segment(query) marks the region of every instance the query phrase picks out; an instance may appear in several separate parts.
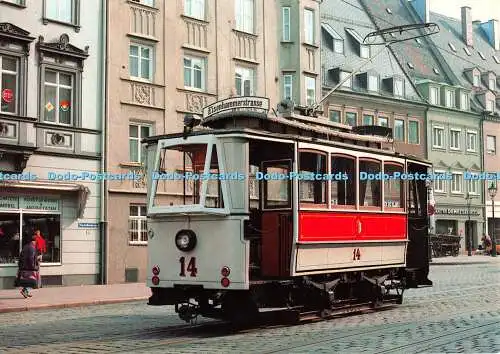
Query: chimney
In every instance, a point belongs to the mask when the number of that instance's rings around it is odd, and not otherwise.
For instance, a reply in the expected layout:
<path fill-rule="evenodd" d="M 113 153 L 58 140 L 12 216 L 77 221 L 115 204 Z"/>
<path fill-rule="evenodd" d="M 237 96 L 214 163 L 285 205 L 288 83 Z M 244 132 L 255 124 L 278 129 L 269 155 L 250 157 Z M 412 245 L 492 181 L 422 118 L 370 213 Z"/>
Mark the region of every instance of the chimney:
<path fill-rule="evenodd" d="M 496 50 L 500 50 L 500 31 L 499 24 L 498 20 L 493 19 L 481 24 L 481 27 L 485 33 L 488 39 L 488 41 L 492 47 Z"/>
<path fill-rule="evenodd" d="M 461 8 L 461 16 L 462 34 L 462 38 L 464 42 L 467 46 L 473 46 L 473 37 L 472 39 L 473 34 L 472 27 L 471 8 L 466 6 L 462 7 Z"/>
<path fill-rule="evenodd" d="M 430 22 L 430 18 L 429 14 L 430 10 L 430 0 L 412 0 L 411 3 L 415 11 L 418 15 L 423 23 L 428 23 Z"/>

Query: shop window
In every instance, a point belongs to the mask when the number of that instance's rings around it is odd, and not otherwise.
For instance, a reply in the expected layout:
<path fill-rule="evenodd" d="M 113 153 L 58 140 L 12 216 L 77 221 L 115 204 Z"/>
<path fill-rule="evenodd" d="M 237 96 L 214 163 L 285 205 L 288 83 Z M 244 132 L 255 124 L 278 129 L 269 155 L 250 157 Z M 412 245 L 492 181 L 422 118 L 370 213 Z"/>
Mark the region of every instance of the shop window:
<path fill-rule="evenodd" d="M 39 230 L 42 237 L 45 241 L 46 245 L 46 251 L 42 256 L 42 263 L 61 263 L 61 232 L 60 217 L 59 215 L 41 214 L 23 214 L 22 239 L 23 246 L 30 241 L 31 236 L 38 230 Z"/>
<path fill-rule="evenodd" d="M 357 181 L 355 169 L 356 169 L 356 162 L 354 157 L 346 156 L 342 156 L 332 156 L 331 161 L 331 174 L 335 177 L 331 179 L 331 206 L 351 207 L 354 208 L 356 203 L 355 197 L 356 195 L 356 185 Z"/>
<path fill-rule="evenodd" d="M 148 239 L 147 230 L 147 210 L 145 205 L 130 205 L 129 210 L 129 240 L 130 244 L 143 244 L 147 243 Z"/>
<path fill-rule="evenodd" d="M 360 207 L 366 207 L 370 208 L 377 207 L 377 209 L 381 207 L 381 180 L 375 180 L 374 176 L 381 172 L 381 166 L 380 161 L 364 159 L 360 159 L 359 164 L 359 173 L 360 171 L 359 179 L 359 203 Z"/>
<path fill-rule="evenodd" d="M 319 205 L 326 207 L 327 199 L 327 180 L 323 177 L 326 173 L 326 155 L 325 153 L 303 151 L 299 153 L 299 187 L 300 203 Z"/>
<path fill-rule="evenodd" d="M 21 249 L 21 239 L 20 222 L 19 224 L 20 216 L 18 213 L 0 213 L 0 264 L 16 264 L 18 261 Z"/>
<path fill-rule="evenodd" d="M 398 173 L 400 177 L 403 174 L 404 170 L 403 166 L 392 163 L 384 163 L 384 173 L 394 177 L 388 180 L 384 181 L 384 207 L 387 209 L 396 209 L 403 210 L 404 200 L 404 183 L 402 178 L 397 176 Z"/>

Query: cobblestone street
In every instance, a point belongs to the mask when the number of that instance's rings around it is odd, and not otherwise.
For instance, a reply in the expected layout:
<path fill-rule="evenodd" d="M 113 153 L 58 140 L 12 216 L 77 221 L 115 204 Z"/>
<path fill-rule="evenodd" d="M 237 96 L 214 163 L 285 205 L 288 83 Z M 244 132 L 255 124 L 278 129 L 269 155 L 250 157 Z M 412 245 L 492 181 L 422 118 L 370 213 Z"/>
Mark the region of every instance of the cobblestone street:
<path fill-rule="evenodd" d="M 0 315 L 0 353 L 97 353 L 116 352 L 151 353 L 360 353 L 484 352 L 491 353 L 500 351 L 500 339 L 499 262 L 495 262 L 456 265 L 450 264 L 432 265 L 430 279 L 434 280 L 434 287 L 407 291 L 403 305 L 389 310 L 341 317 L 327 321 L 289 327 L 279 327 L 251 330 L 238 333 L 226 333 L 212 326 L 188 330 L 186 324 L 178 319 L 172 307 L 164 308 L 149 307 L 144 302 L 74 308 L 7 313 Z"/>

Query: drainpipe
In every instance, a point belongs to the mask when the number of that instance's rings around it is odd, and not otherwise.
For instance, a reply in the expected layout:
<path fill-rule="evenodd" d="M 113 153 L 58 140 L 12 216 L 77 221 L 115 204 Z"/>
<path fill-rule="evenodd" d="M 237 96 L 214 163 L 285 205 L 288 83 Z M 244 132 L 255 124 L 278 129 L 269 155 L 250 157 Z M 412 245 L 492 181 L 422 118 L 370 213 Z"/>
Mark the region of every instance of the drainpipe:
<path fill-rule="evenodd" d="M 486 162 L 485 164 L 484 143 L 484 133 L 485 113 L 483 112 L 479 118 L 480 122 L 479 127 L 479 138 L 480 136 L 479 142 L 480 156 L 482 157 L 480 161 L 480 168 L 482 172 L 487 172 L 485 169 Z M 486 188 L 488 184 L 487 180 L 481 188 L 482 189 L 481 194 L 481 206 L 483 206 L 484 213 L 483 218 L 483 233 L 486 233 L 488 222 L 486 207 L 487 208 L 486 200 L 487 202 Z"/>
<path fill-rule="evenodd" d="M 101 64 L 102 68 L 101 83 L 101 96 L 102 100 L 101 109 L 101 172 L 105 172 L 106 169 L 108 145 L 107 140 L 107 118 L 109 114 L 108 95 L 109 92 L 107 75 L 108 71 L 108 57 L 109 59 L 108 35 L 107 31 L 108 27 L 108 23 L 107 14 L 109 10 L 109 2 L 105 0 L 102 1 L 102 17 L 101 21 L 102 25 L 102 36 L 101 53 L 102 57 Z M 100 189 L 101 194 L 100 227 L 101 254 L 100 271 L 100 280 L 101 284 L 107 284 L 107 253 L 108 249 L 107 217 L 107 181 L 104 179 L 101 184 Z"/>

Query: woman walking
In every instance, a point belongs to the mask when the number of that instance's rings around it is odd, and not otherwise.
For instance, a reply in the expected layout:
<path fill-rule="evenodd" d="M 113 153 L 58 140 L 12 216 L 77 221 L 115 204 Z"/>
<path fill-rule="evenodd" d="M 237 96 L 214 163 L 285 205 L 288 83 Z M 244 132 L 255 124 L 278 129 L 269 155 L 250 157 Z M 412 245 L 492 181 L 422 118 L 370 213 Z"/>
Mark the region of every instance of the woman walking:
<path fill-rule="evenodd" d="M 37 250 L 36 245 L 37 239 L 35 235 L 33 235 L 31 241 L 24 246 L 19 259 L 19 266 L 18 275 L 16 281 L 16 285 L 22 287 L 20 292 L 25 298 L 32 297 L 31 292 L 30 294 L 31 289 L 39 287 L 39 281 L 40 277 L 39 270 L 39 259 Z"/>

